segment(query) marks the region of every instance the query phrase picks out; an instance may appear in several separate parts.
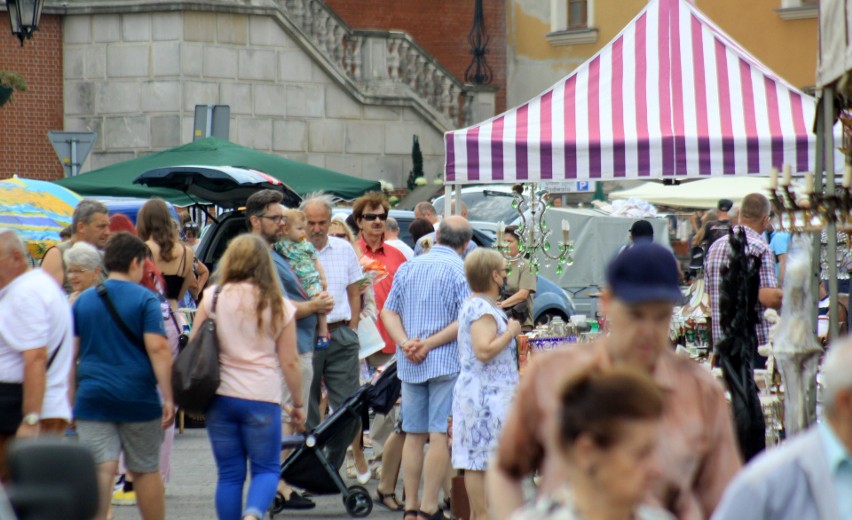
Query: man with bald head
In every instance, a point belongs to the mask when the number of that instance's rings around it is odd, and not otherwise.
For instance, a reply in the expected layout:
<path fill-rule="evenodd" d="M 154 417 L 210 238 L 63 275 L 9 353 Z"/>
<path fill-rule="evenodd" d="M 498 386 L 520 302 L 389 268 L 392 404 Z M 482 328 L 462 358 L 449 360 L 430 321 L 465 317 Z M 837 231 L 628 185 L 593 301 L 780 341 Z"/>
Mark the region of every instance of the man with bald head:
<path fill-rule="evenodd" d="M 437 232 L 440 222 L 440 217 L 438 216 L 436 208 L 429 202 L 423 201 L 416 204 L 413 211 L 415 218 L 421 218 L 429 221 Z"/>
<path fill-rule="evenodd" d="M 471 295 L 461 257 L 472 237 L 472 227 L 462 216 L 450 216 L 440 223 L 437 243 L 427 255 L 423 255 L 401 265 L 395 276 L 392 288 L 382 311 L 382 318 L 387 332 L 397 345 L 398 376 L 402 382 L 402 406 L 403 430 L 406 434 L 402 462 L 406 511 L 420 511 L 429 518 L 438 518 L 441 514 L 438 505 L 438 494 L 449 464 L 449 452 L 447 440 L 447 425 L 452 406 L 453 390 L 460 367 L 456 337 L 458 330 L 457 317 L 462 304 Z M 424 460 L 423 449 L 428 438 L 429 447 Z M 419 496 L 421 477 L 423 481 L 423 494 Z"/>
<path fill-rule="evenodd" d="M 758 318 L 755 328 L 758 345 L 767 344 L 769 337 L 769 325 L 764 316 L 764 312 L 767 308 L 780 309 L 782 301 L 783 293 L 777 281 L 775 273 L 775 259 L 771 249 L 764 239 L 762 234 L 769 228 L 771 207 L 768 199 L 760 193 L 751 193 L 744 198 L 739 208 L 739 224 L 732 229 L 736 234 L 741 230 L 745 232 L 747 243 L 747 255 L 760 258 L 758 303 L 756 311 Z M 710 296 L 711 312 L 711 329 L 713 344 L 718 346 L 724 339 L 721 323 L 721 299 L 720 288 L 723 267 L 729 263 L 732 252 L 730 245 L 730 234 L 728 236 L 713 243 L 708 252 L 705 262 L 705 283 Z M 767 359 L 755 352 L 753 367 L 762 369 Z"/>
<path fill-rule="evenodd" d="M 70 373 L 74 360 L 73 330 L 71 312 L 66 295 L 47 272 L 41 269 L 32 269 L 23 243 L 15 231 L 0 228 L 0 476 L 2 476 L 5 444 L 14 437 L 30 437 L 47 434 L 62 434 L 71 418 L 71 407 L 69 399 Z"/>
<path fill-rule="evenodd" d="M 713 520 L 763 519 L 769 520 L 830 519 L 852 519 L 852 424 L 852 355 L 852 341 L 844 339 L 831 346 L 822 366 L 823 391 L 822 396 L 823 416 L 820 422 L 790 439 L 779 447 L 762 453 L 740 472 L 728 487 Z"/>

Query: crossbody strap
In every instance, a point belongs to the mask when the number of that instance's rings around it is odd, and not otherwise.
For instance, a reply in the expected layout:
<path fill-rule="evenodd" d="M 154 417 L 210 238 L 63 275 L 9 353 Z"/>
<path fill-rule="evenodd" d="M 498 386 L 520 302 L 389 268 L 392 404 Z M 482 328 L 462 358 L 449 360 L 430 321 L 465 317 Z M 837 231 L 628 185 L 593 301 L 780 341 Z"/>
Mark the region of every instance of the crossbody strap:
<path fill-rule="evenodd" d="M 98 284 L 96 288 L 97 293 L 101 298 L 115 321 L 124 334 L 131 342 L 145 353 L 146 351 L 144 344 L 144 341 L 133 333 L 121 317 L 110 298 L 107 290 L 104 284 Z"/>

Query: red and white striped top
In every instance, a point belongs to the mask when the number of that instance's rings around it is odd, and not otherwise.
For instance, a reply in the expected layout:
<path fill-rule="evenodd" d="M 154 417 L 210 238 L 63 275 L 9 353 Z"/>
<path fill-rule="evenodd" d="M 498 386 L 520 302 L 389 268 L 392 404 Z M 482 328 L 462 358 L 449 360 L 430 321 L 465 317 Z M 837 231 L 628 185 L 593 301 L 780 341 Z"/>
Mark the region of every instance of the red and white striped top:
<path fill-rule="evenodd" d="M 743 49 L 687 0 L 652 0 L 620 34 L 592 58 L 542 94 L 528 102 L 480 124 L 446 133 L 445 180 L 452 184 L 553 180 L 682 177 L 721 175 L 767 174 L 771 168 L 789 164 L 798 173 L 814 169 L 814 136 L 810 132 L 816 108 L 815 99 L 794 88 Z"/>

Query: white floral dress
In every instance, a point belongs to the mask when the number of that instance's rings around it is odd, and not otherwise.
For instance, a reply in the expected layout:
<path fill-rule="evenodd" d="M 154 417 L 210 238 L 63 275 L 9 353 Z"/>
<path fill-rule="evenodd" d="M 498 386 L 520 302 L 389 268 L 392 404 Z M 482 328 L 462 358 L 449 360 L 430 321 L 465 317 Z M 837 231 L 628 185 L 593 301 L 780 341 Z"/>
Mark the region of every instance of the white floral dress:
<path fill-rule="evenodd" d="M 496 356 L 487 362 L 480 361 L 474 354 L 471 338 L 471 324 L 488 313 L 497 321 L 497 335 L 503 334 L 507 328 L 507 316 L 491 302 L 481 297 L 473 296 L 464 303 L 459 314 L 458 348 L 461 368 L 454 391 L 453 404 L 453 429 L 452 462 L 454 468 L 471 470 L 484 471 L 495 447 L 518 382 L 516 343 L 514 339 Z"/>

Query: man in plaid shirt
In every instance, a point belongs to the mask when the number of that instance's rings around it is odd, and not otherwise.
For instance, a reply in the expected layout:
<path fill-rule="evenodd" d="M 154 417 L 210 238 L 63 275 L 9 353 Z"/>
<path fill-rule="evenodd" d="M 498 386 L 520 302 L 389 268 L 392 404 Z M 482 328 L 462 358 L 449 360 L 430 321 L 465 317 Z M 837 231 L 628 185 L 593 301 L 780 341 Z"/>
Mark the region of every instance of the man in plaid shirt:
<path fill-rule="evenodd" d="M 765 345 L 768 341 L 768 324 L 762 315 L 767 308 L 780 309 L 782 301 L 782 290 L 779 288 L 775 273 L 775 259 L 771 249 L 764 239 L 762 234 L 768 229 L 770 222 L 770 203 L 766 197 L 758 193 L 751 193 L 743 199 L 740 210 L 739 225 L 733 228 L 733 232 L 738 232 L 741 227 L 746 232 L 749 255 L 762 258 L 759 272 L 760 286 L 758 297 L 758 312 L 759 320 L 756 326 L 758 345 Z M 720 321 L 721 313 L 719 307 L 720 296 L 719 292 L 722 265 L 727 264 L 730 252 L 729 237 L 715 241 L 708 252 L 705 264 L 705 284 L 710 296 L 712 337 L 714 345 L 718 345 L 723 338 Z"/>

